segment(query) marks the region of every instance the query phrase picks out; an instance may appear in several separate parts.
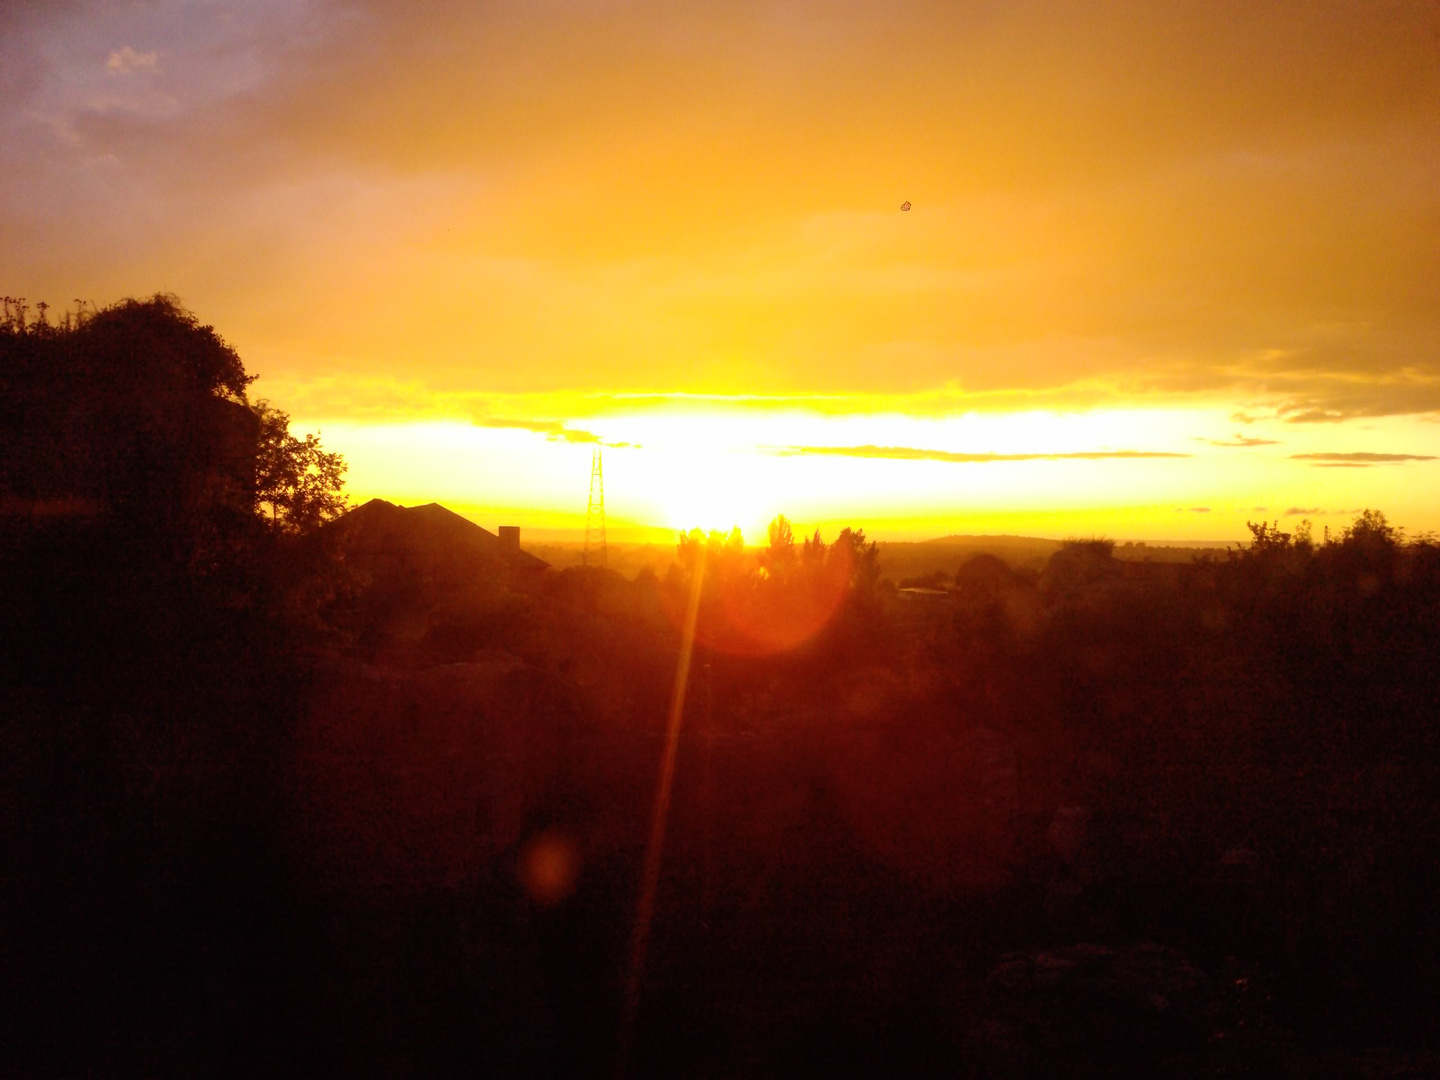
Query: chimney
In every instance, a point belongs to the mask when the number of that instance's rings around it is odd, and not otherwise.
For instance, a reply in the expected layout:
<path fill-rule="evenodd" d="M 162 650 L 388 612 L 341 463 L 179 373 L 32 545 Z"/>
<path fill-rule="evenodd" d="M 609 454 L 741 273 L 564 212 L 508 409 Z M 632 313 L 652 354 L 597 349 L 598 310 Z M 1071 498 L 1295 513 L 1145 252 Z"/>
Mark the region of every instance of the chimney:
<path fill-rule="evenodd" d="M 516 554 L 520 552 L 520 528 L 516 526 L 499 526 L 498 530 L 499 546 L 500 553 L 505 555 Z"/>

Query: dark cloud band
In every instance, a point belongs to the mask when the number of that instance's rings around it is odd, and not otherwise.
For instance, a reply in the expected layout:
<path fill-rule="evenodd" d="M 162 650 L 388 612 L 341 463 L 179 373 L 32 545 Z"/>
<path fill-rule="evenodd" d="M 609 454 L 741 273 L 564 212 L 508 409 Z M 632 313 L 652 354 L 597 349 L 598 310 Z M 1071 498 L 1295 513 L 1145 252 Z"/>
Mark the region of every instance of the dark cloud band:
<path fill-rule="evenodd" d="M 1331 465 L 1368 465 L 1437 460 L 1434 455 L 1361 452 L 1347 452 L 1343 453 L 1307 453 L 1290 455 L 1292 460 L 1302 460 L 1317 463 L 1327 463 Z"/>

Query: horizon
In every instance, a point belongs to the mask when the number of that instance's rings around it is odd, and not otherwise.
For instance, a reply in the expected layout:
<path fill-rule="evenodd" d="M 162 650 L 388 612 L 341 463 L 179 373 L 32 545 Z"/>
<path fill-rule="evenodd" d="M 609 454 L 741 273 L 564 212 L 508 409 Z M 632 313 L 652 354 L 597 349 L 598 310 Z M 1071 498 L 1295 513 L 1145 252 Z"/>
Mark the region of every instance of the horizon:
<path fill-rule="evenodd" d="M 1153 547 L 1222 547 L 1233 543 L 1243 547 L 1250 542 L 1238 537 L 1220 540 L 1203 539 L 1089 536 L 1070 533 L 1049 536 L 1011 533 L 953 533 L 942 535 L 896 536 L 874 532 L 859 522 L 848 524 L 842 521 L 806 523 L 791 520 L 797 536 L 808 536 L 818 528 L 825 539 L 832 539 L 839 529 L 853 526 L 864 529 L 867 539 L 883 544 L 920 544 L 969 541 L 1039 541 L 1058 544 L 1077 539 L 1109 539 L 1118 547 L 1128 544 L 1142 544 Z M 528 527 L 520 514 L 504 519 L 486 511 L 466 510 L 442 502 L 406 503 L 382 496 L 373 497 L 406 508 L 427 505 L 438 505 L 493 533 L 506 524 L 521 528 L 521 543 L 583 547 L 585 540 L 583 523 L 579 528 Z M 663 526 L 628 523 L 607 523 L 608 545 L 625 547 L 673 547 L 679 537 L 690 530 L 673 530 Z M 765 537 L 754 538 L 744 533 L 747 548 L 764 546 Z M 364 506 L 365 502 L 351 502 L 349 510 Z"/>

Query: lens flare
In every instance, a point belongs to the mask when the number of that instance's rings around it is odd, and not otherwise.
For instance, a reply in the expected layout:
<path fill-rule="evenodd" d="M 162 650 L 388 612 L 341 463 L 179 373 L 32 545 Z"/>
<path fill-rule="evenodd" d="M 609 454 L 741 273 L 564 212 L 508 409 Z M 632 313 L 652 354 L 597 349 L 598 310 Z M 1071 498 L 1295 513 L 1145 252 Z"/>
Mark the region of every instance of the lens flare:
<path fill-rule="evenodd" d="M 706 586 L 694 632 L 696 643 L 709 650 L 731 656 L 764 656 L 792 650 L 812 639 L 829 624 L 845 600 L 856 567 L 850 550 L 832 546 L 825 562 L 810 567 L 800 563 L 771 568 L 751 587 L 743 583 L 739 557 L 726 552 L 710 552 Z M 683 626 L 684 612 L 676 595 L 662 596 L 668 616 L 678 626 Z M 727 568 L 727 559 L 737 564 Z"/>
<path fill-rule="evenodd" d="M 574 842 L 562 833 L 554 829 L 544 831 L 528 841 L 521 853 L 517 873 L 520 882 L 534 903 L 545 908 L 553 907 L 572 895 L 579 873 L 581 861 L 579 852 Z"/>

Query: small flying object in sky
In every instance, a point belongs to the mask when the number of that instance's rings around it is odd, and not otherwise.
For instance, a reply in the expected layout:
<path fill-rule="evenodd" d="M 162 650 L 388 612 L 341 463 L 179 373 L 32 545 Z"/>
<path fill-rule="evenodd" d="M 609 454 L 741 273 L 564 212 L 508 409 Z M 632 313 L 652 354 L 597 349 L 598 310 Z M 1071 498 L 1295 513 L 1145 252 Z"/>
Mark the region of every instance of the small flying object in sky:
<path fill-rule="evenodd" d="M 900 208 L 901 211 L 909 211 L 911 208 L 911 204 L 908 200 L 903 202 Z"/>

